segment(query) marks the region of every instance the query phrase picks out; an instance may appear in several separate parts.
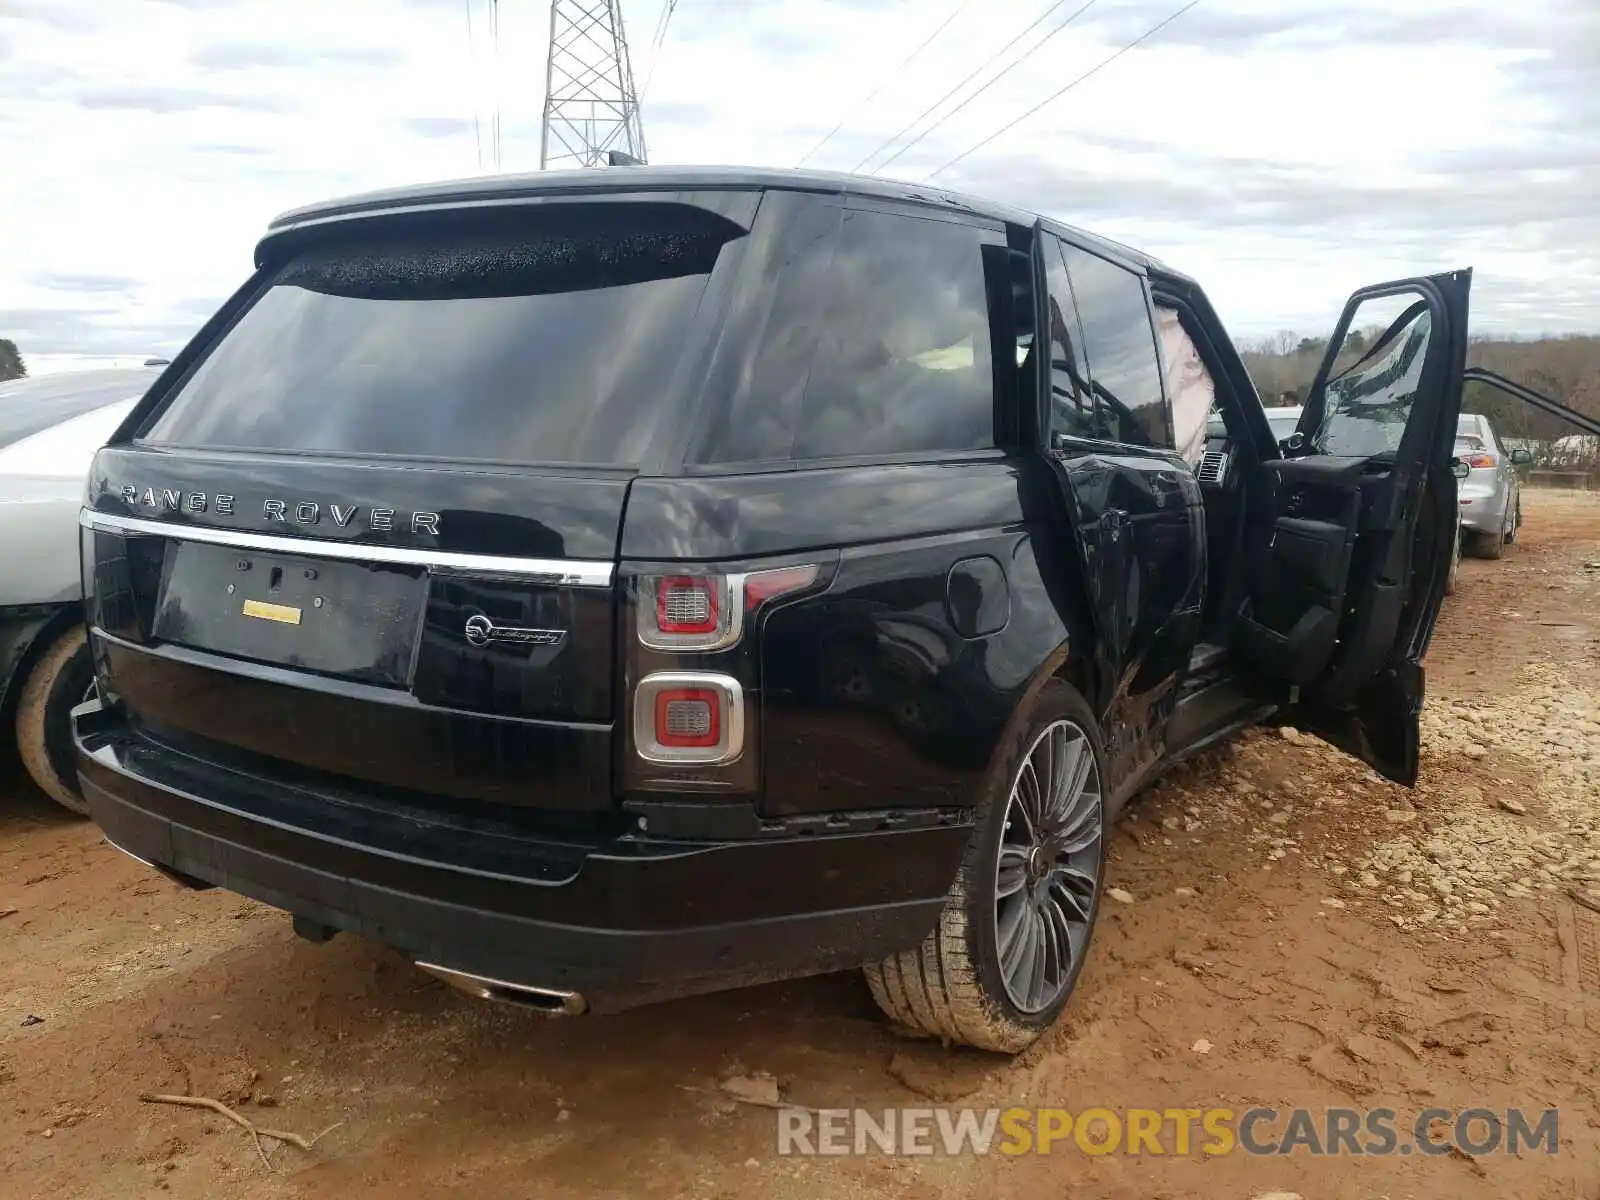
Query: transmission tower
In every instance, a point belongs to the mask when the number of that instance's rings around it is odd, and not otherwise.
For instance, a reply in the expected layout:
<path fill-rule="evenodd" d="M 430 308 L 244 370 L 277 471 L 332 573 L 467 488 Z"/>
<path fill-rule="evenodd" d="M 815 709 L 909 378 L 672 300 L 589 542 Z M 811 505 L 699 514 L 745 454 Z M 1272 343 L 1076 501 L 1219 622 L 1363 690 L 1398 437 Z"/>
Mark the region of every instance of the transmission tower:
<path fill-rule="evenodd" d="M 551 25 L 540 168 L 602 165 L 614 150 L 643 163 L 646 153 L 638 95 L 634 83 L 619 0 L 551 0 Z"/>

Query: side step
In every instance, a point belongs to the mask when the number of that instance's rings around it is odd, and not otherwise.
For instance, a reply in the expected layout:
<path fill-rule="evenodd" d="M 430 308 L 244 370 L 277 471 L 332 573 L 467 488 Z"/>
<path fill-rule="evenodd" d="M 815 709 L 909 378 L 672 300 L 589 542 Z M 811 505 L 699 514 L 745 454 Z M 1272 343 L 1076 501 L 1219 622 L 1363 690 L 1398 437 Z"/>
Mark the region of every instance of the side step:
<path fill-rule="evenodd" d="M 1167 743 L 1170 753 L 1185 755 L 1218 732 L 1238 727 L 1252 713 L 1259 720 L 1270 714 L 1276 705 L 1264 703 L 1259 691 L 1248 686 L 1237 676 L 1224 676 L 1184 694 L 1178 701 L 1170 722 Z"/>

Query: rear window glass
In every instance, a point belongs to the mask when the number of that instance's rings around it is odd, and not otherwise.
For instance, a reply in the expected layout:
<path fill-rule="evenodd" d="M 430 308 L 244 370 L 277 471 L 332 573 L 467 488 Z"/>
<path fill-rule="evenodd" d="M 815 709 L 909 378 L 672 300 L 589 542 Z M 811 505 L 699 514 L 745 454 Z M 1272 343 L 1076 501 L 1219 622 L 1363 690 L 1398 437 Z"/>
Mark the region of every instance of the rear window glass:
<path fill-rule="evenodd" d="M 982 231 L 964 224 L 866 211 L 847 211 L 844 216 L 829 278 L 829 308 L 818 340 L 802 405 L 794 456 L 801 459 L 870 454 L 969 450 L 994 446 L 994 377 Z"/>
<path fill-rule="evenodd" d="M 146 433 L 145 441 L 186 446 L 608 465 L 638 464 L 676 418 L 669 391 L 685 339 L 723 244 L 744 231 L 711 213 L 687 205 L 573 204 L 519 215 L 515 229 L 420 232 L 309 251 L 286 264 L 192 375 Z"/>

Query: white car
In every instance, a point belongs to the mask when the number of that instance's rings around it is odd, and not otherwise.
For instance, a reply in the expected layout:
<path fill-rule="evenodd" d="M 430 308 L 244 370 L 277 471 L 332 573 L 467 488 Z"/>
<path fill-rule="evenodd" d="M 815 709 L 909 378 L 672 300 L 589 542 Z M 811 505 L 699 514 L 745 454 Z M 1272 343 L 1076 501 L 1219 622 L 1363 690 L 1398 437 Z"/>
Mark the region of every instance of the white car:
<path fill-rule="evenodd" d="M 0 729 L 14 728 L 21 759 L 30 775 L 47 795 L 79 815 L 88 813 L 76 781 L 69 712 L 93 692 L 93 670 L 83 628 L 78 518 L 91 459 L 159 374 L 156 368 L 72 372 L 0 383 Z"/>

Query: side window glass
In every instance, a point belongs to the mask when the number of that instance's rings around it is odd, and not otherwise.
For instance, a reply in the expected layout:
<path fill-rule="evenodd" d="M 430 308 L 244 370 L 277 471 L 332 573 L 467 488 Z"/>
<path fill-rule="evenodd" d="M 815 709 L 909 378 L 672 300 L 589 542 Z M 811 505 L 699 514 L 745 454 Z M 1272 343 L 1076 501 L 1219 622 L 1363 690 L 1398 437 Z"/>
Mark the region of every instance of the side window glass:
<path fill-rule="evenodd" d="M 744 245 L 738 277 L 727 304 L 716 351 L 700 387 L 704 412 L 699 442 L 690 459 L 701 464 L 787 460 L 792 457 L 796 425 L 817 343 L 817 329 L 830 307 L 832 267 L 843 211 L 840 198 L 774 190 L 764 194 L 757 221 Z"/>
<path fill-rule="evenodd" d="M 1104 437 L 1131 445 L 1167 448 L 1171 445 L 1154 334 L 1141 278 L 1123 268 L 1066 243 L 1063 248 L 1084 331 L 1085 346 Z"/>
<path fill-rule="evenodd" d="M 1365 457 L 1397 452 L 1404 436 L 1432 337 L 1432 315 L 1426 299 L 1418 299 L 1391 321 L 1383 335 L 1356 362 L 1335 371 L 1325 387 L 1321 420 L 1311 442 L 1318 452 L 1338 456 Z M 1366 318 L 1369 311 L 1396 304 L 1393 296 L 1366 300 L 1357 315 Z"/>
<path fill-rule="evenodd" d="M 1100 436 L 1096 422 L 1094 397 L 1088 379 L 1079 314 L 1072 292 L 1059 239 L 1046 234 L 1043 250 L 1047 285 L 1047 328 L 1050 380 L 1050 429 L 1053 447 L 1056 437 L 1065 436 L 1092 438 Z"/>
<path fill-rule="evenodd" d="M 963 224 L 869 211 L 846 211 L 830 278 L 830 295 L 803 402 L 794 457 L 805 459 L 866 454 L 977 449 L 994 446 L 995 405 L 989 306 L 981 230 Z"/>

